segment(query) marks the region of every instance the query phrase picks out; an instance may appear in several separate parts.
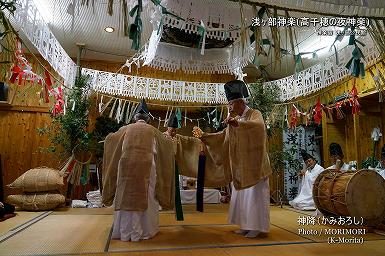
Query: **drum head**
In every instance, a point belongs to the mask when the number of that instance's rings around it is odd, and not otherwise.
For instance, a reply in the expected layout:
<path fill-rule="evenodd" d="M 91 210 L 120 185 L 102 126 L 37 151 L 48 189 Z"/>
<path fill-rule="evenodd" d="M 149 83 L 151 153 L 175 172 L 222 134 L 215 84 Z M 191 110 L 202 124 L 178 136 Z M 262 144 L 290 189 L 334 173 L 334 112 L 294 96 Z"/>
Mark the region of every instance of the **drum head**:
<path fill-rule="evenodd" d="M 363 217 L 366 224 L 370 225 L 374 225 L 381 222 L 385 217 L 385 180 L 376 172 L 372 170 L 360 170 L 351 178 L 348 185 L 346 189 L 346 202 L 348 210 L 351 216 L 359 217 L 359 218 Z"/>

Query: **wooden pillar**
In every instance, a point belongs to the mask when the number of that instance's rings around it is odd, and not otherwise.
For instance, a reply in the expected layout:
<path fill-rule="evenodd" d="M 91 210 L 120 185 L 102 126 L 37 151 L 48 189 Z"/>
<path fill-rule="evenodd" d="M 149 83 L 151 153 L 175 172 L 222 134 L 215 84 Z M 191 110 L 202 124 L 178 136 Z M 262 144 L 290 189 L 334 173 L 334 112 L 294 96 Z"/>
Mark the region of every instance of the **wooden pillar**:
<path fill-rule="evenodd" d="M 360 135 L 361 135 L 360 128 L 360 119 L 359 115 L 354 115 L 353 117 L 354 141 L 353 146 L 354 144 L 353 151 L 353 157 L 357 162 L 357 167 L 359 168 L 361 161 L 362 161 L 361 152 L 358 148 L 359 147 Z M 352 158 L 351 160 L 353 160 Z"/>
<path fill-rule="evenodd" d="M 322 147 L 323 153 L 323 163 L 321 163 L 321 166 L 325 167 L 329 166 L 329 154 L 328 149 L 330 142 L 329 144 L 328 138 L 327 119 L 326 113 L 323 110 L 322 112 L 322 141 L 323 149 Z"/>

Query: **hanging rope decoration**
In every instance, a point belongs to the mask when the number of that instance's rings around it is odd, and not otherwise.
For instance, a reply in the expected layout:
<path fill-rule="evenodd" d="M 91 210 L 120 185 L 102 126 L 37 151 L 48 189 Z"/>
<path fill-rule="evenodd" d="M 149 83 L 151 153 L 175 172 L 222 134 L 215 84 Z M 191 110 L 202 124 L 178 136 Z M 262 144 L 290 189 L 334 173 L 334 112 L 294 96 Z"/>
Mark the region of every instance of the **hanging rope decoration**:
<path fill-rule="evenodd" d="M 220 123 L 221 120 L 224 113 L 224 105 L 206 106 L 196 106 L 192 105 L 186 106 L 173 106 L 160 104 L 148 103 L 146 104 L 150 105 L 167 107 L 166 115 L 165 118 L 156 117 L 149 112 L 150 117 L 154 120 L 156 120 L 159 122 L 158 129 L 160 128 L 160 123 L 163 122 L 163 126 L 167 128 L 167 122 L 172 113 L 175 112 L 178 119 L 179 126 L 181 127 L 184 119 L 184 126 L 187 126 L 187 119 L 191 122 L 196 121 L 199 125 L 200 121 L 207 122 L 214 125 Z M 109 118 L 117 120 L 119 122 L 117 118 L 118 112 L 119 114 L 119 120 L 127 124 L 131 122 L 133 116 L 136 110 L 136 106 L 137 106 L 139 102 L 128 100 L 123 99 L 109 95 L 101 94 L 100 99 L 98 106 L 99 114 L 102 115 L 108 107 L 112 104 L 112 106 L 108 115 Z M 210 112 L 206 113 L 207 117 L 197 118 L 189 118 L 187 115 L 187 108 L 215 108 L 210 114 Z M 104 98 L 110 98 L 107 103 L 103 103 Z M 217 107 L 222 107 L 220 115 L 219 115 Z M 181 109 L 186 109 L 183 116 Z M 124 113 L 126 113 L 126 118 L 123 118 Z M 119 111 L 119 105 L 121 106 Z M 215 126 L 212 127 L 217 129 Z M 213 120 L 217 119 L 217 121 Z"/>
<path fill-rule="evenodd" d="M 77 144 L 72 151 L 72 155 L 66 160 L 63 166 L 59 171 L 59 174 L 64 177 L 67 177 L 67 182 L 68 182 L 75 185 L 85 185 L 89 182 L 90 172 L 90 162 L 92 158 L 92 153 L 90 156 L 88 160 L 84 162 L 77 160 L 75 156 L 75 151 L 78 146 Z"/>
<path fill-rule="evenodd" d="M 24 56 L 23 54 L 21 41 L 17 39 L 15 44 L 16 48 L 15 52 L 16 62 L 12 68 L 12 74 L 9 80 L 11 83 L 15 83 L 17 79 L 17 81 L 19 86 L 23 85 L 27 82 L 31 82 L 39 84 L 42 88 L 39 94 L 41 99 L 46 103 L 49 103 L 49 96 L 54 96 L 55 103 L 51 109 L 52 116 L 56 116 L 63 113 L 65 105 L 63 98 L 63 91 L 61 85 L 53 89 L 53 83 L 49 72 L 43 65 L 44 73 L 44 79 L 42 76 L 38 75 L 32 71 L 32 66 Z"/>
<path fill-rule="evenodd" d="M 352 108 L 352 115 L 358 115 L 360 111 L 360 105 L 358 99 L 359 99 L 357 89 L 354 82 L 352 89 L 349 93 L 344 93 L 343 96 L 344 99 L 337 102 L 331 107 L 323 105 L 319 97 L 318 96 L 317 101 L 314 106 L 309 108 L 308 112 L 301 112 L 298 108 L 294 103 L 287 103 L 285 108 L 283 109 L 279 109 L 280 106 L 285 106 L 285 105 L 276 105 L 271 113 L 267 119 L 269 120 L 269 124 L 270 126 L 271 120 L 275 120 L 275 115 L 277 115 L 277 111 L 286 111 L 286 115 L 284 112 L 282 115 L 287 124 L 290 129 L 295 129 L 299 121 L 298 117 L 305 117 L 305 123 L 307 127 L 313 119 L 316 124 L 321 124 L 322 120 L 322 112 L 323 110 L 328 118 L 332 118 L 334 111 L 336 114 L 336 119 L 345 119 L 345 114 L 343 110 L 343 106 L 348 106 Z M 287 104 L 291 104 L 291 110 L 289 116 L 290 119 L 287 118 L 287 109 L 289 105 Z"/>
<path fill-rule="evenodd" d="M 354 82 L 354 84 L 353 87 L 350 94 L 351 94 L 351 98 L 349 100 L 350 105 L 352 108 L 352 114 L 354 115 L 358 115 L 360 111 L 360 105 L 358 101 L 358 96 L 357 89 Z"/>

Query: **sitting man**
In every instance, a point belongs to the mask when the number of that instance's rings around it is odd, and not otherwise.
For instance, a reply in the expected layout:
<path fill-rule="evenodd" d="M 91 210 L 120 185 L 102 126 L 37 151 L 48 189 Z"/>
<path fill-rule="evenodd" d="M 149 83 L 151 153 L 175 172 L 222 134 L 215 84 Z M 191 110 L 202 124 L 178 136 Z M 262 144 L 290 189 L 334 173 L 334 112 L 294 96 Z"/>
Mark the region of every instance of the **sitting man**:
<path fill-rule="evenodd" d="M 344 154 L 343 154 L 341 146 L 337 143 L 331 143 L 329 147 L 329 153 L 331 161 L 334 163 L 333 165 L 327 168 L 327 170 L 335 170 L 343 172 L 350 170 L 354 170 L 356 169 L 343 162 Z"/>
<path fill-rule="evenodd" d="M 324 168 L 317 164 L 315 158 L 304 150 L 302 150 L 301 155 L 306 166 L 306 170 L 302 170 L 299 174 L 302 178 L 300 189 L 298 196 L 293 200 L 288 203 L 296 209 L 303 210 L 314 210 L 316 209 L 312 193 L 313 189 L 313 185 L 317 177 L 320 173 L 324 171 Z"/>
<path fill-rule="evenodd" d="M 16 216 L 15 212 L 14 214 L 15 208 L 13 205 L 7 203 L 0 202 L 0 221 L 3 221 L 9 218 Z"/>
<path fill-rule="evenodd" d="M 385 180 L 385 144 L 382 148 L 381 153 L 381 160 L 375 168 L 374 170 L 377 171 Z"/>

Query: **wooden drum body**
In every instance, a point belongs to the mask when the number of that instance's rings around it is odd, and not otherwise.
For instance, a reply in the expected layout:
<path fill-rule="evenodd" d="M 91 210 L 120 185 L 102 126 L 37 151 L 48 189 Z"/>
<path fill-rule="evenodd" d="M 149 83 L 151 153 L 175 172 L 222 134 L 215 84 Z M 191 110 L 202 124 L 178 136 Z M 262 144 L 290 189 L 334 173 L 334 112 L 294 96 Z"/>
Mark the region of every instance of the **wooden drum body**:
<path fill-rule="evenodd" d="M 362 170 L 355 172 L 348 171 L 343 173 L 332 170 L 326 170 L 317 177 L 314 183 L 313 190 L 313 197 L 315 204 L 320 212 L 327 216 L 335 215 L 336 216 L 349 216 L 363 218 L 366 225 L 374 225 L 380 223 L 385 217 L 385 180 L 377 172 L 370 170 Z"/>

